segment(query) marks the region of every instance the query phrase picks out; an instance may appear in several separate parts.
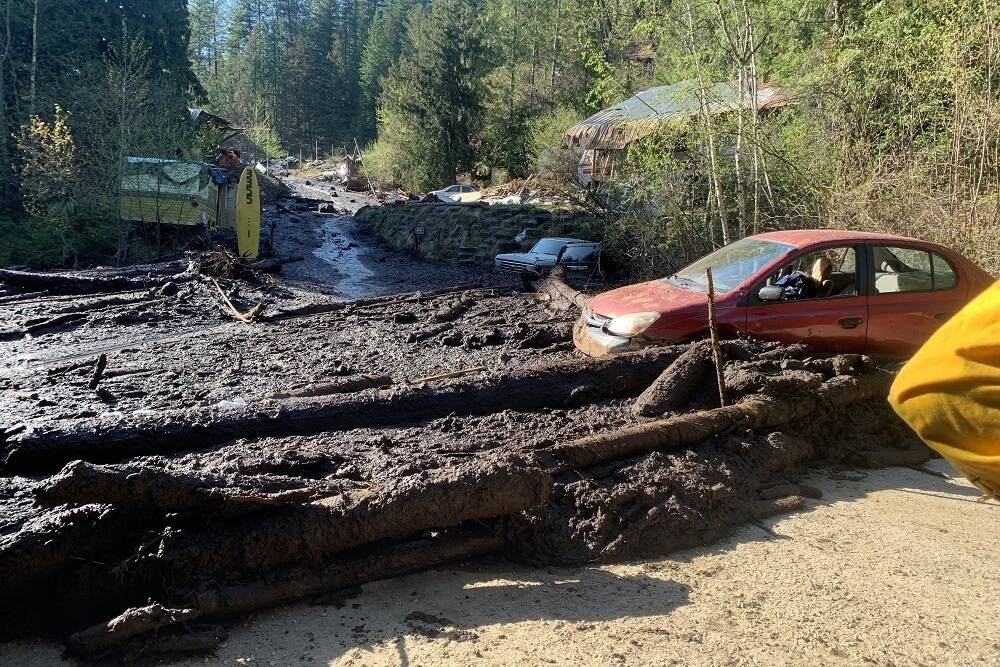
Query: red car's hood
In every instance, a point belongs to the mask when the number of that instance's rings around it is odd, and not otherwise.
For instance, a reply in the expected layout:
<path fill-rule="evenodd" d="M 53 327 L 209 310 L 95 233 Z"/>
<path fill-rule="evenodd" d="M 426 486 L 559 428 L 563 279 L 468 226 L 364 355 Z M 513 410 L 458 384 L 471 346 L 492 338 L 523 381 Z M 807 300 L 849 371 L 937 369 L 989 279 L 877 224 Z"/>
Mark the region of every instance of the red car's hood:
<path fill-rule="evenodd" d="M 596 314 L 611 317 L 632 313 L 645 312 L 657 312 L 663 314 L 685 307 L 707 303 L 707 296 L 702 292 L 675 287 L 661 279 L 620 288 L 596 296 L 588 304 L 589 309 Z"/>

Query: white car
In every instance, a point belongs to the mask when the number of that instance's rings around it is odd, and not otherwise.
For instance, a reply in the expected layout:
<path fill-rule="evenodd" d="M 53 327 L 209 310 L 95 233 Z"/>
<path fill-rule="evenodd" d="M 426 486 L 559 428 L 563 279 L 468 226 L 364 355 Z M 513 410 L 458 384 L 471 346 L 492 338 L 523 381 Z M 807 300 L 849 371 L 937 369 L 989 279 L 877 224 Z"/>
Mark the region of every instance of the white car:
<path fill-rule="evenodd" d="M 456 184 L 431 193 L 438 197 L 441 200 L 448 203 L 463 203 L 479 201 L 482 196 L 479 190 L 473 186 L 467 185 Z"/>

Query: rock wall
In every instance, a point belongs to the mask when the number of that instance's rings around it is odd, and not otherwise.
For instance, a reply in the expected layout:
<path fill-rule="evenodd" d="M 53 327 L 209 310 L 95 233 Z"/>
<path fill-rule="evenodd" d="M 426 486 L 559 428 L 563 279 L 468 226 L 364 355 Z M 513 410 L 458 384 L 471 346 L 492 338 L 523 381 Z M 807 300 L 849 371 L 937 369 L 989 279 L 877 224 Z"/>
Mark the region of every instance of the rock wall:
<path fill-rule="evenodd" d="M 414 250 L 420 255 L 434 260 L 490 265 L 497 253 L 519 251 L 532 245 L 537 239 L 548 236 L 565 236 L 594 240 L 598 227 L 596 218 L 585 210 L 531 205 L 510 205 L 414 203 L 397 206 L 365 207 L 355 214 L 356 219 L 369 226 L 395 248 Z M 522 243 L 515 241 L 515 236 L 528 229 L 528 239 Z M 421 227 L 424 234 L 416 235 Z"/>

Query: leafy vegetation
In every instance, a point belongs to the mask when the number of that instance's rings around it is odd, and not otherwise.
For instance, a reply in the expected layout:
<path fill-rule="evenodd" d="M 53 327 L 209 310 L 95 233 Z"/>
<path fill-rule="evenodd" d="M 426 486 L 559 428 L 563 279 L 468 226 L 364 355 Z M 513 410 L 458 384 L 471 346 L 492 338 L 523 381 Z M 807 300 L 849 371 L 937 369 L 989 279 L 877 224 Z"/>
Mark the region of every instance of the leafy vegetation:
<path fill-rule="evenodd" d="M 779 111 L 710 113 L 707 106 L 634 143 L 616 159 L 615 175 L 598 196 L 611 206 L 603 232 L 610 247 L 640 276 L 659 274 L 716 245 L 762 230 L 798 226 L 832 226 L 904 233 L 949 243 L 994 272 L 1000 270 L 1000 144 L 998 7 L 994 0 L 542 0 L 135 0 L 120 4 L 71 0 L 0 0 L 0 134 L 0 192 L 6 217 L 28 227 L 26 219 L 51 220 L 47 256 L 77 262 L 87 244 L 122 255 L 122 231 L 114 216 L 118 155 L 137 153 L 172 155 L 178 147 L 201 156 L 213 141 L 180 123 L 185 105 L 202 105 L 245 128 L 251 150 L 257 157 L 326 154 L 365 146 L 367 171 L 378 181 L 421 191 L 446 184 L 464 173 L 486 181 L 541 173 L 556 180 L 572 178 L 576 157 L 564 149 L 564 131 L 579 120 L 646 87 L 682 82 L 701 100 L 716 82 L 731 82 L 746 100 L 756 87 L 772 82 L 791 95 L 794 102 Z M 45 142 L 43 130 L 60 124 L 65 151 Z M 8 244 L 0 249 L 0 262 L 34 261 Z M 105 230 L 97 235 L 70 221 L 88 220 Z"/>

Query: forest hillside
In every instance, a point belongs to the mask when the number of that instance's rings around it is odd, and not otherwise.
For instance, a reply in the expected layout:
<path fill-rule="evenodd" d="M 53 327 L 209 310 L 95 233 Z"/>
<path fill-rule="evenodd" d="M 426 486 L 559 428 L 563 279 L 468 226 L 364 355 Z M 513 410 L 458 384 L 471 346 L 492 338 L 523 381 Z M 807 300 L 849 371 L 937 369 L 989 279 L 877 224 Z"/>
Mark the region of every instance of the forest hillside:
<path fill-rule="evenodd" d="M 945 242 L 995 273 L 1000 269 L 1000 143 L 998 5 L 992 0 L 320 0 L 125 0 L 119 4 L 78 0 L 0 0 L 0 264 L 68 265 L 130 259 L 127 228 L 116 217 L 121 160 L 132 155 L 206 159 L 218 137 L 191 124 L 188 107 L 206 108 L 243 128 L 257 159 L 323 155 L 363 148 L 367 173 L 381 185 L 422 192 L 464 177 L 483 184 L 538 174 L 540 160 L 563 152 L 567 128 L 651 86 L 682 83 L 701 101 L 700 112 L 629 144 L 605 194 L 604 241 L 639 276 L 664 271 L 710 247 L 765 229 L 820 226 L 888 231 Z M 759 114 L 754 105 L 726 115 L 712 113 L 706 91 L 721 81 L 750 96 L 763 84 L 778 86 L 791 102 L 778 113 Z"/>

